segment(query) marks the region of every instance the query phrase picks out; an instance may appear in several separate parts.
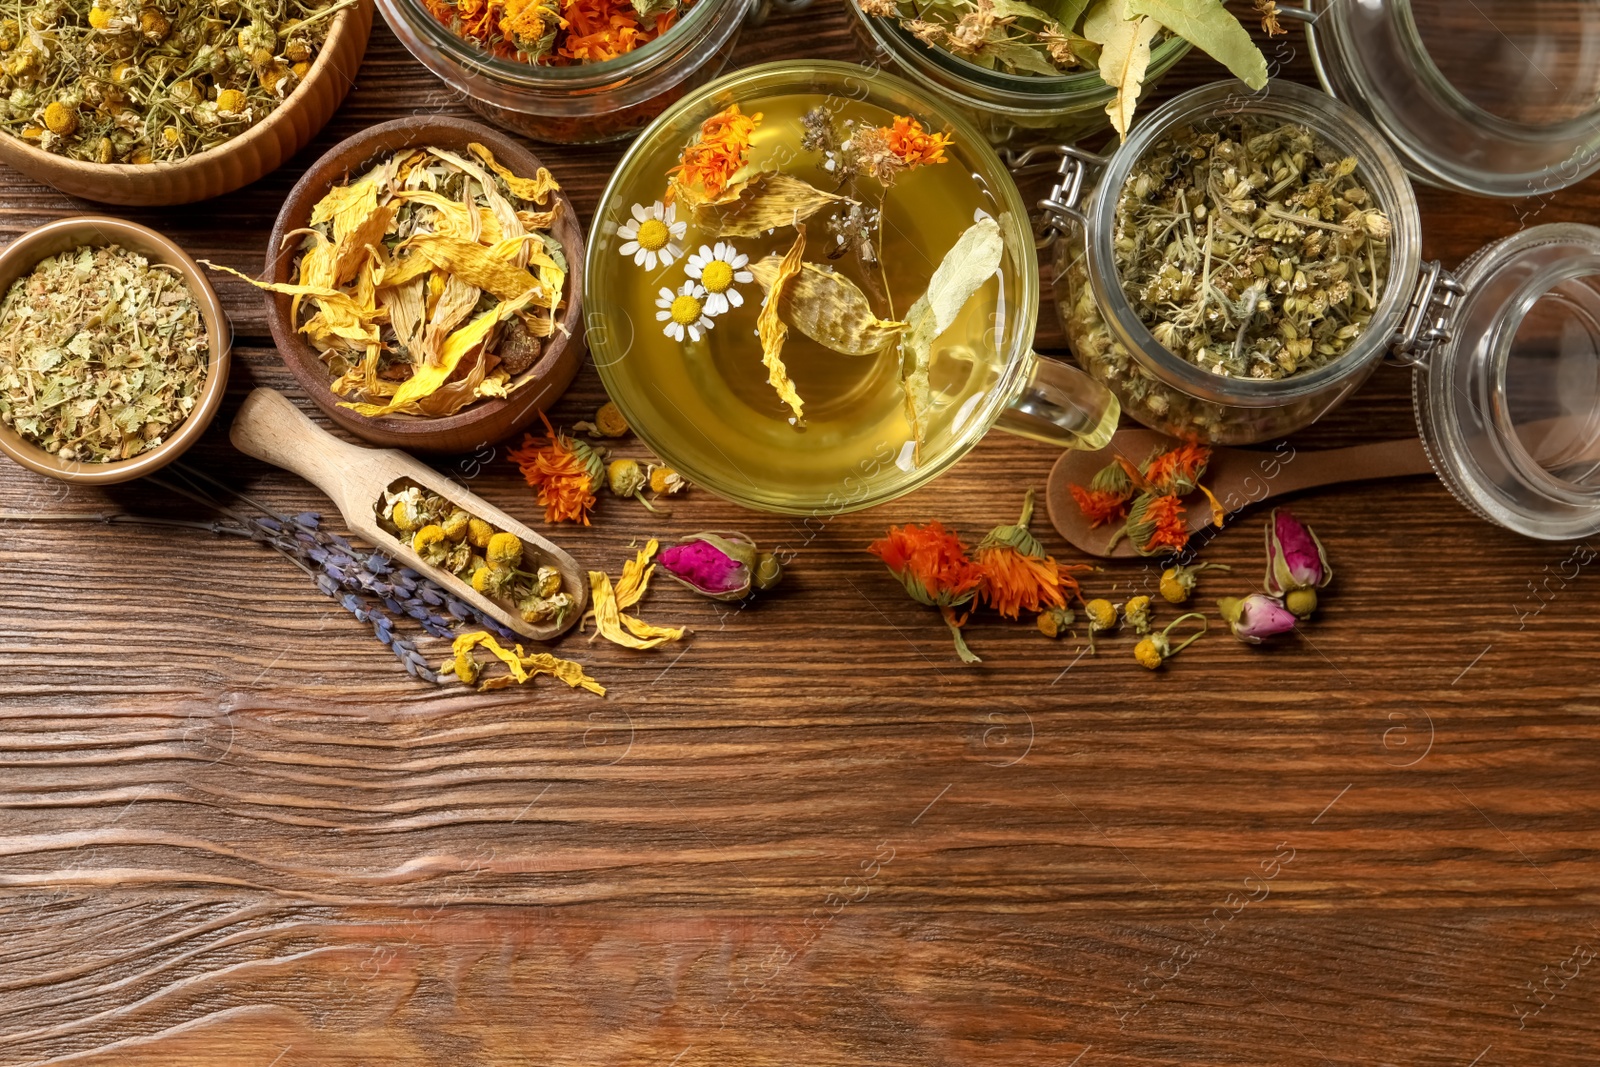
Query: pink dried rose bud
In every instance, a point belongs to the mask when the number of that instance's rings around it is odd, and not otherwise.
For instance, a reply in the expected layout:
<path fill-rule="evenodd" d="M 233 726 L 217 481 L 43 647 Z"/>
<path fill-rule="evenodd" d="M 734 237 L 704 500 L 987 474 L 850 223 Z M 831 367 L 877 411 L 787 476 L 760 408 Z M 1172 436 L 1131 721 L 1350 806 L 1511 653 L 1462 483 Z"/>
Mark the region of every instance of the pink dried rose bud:
<path fill-rule="evenodd" d="M 1230 597 L 1221 599 L 1217 602 L 1220 615 L 1227 621 L 1234 636 L 1247 643 L 1260 644 L 1267 638 L 1294 630 L 1297 618 L 1277 599 L 1258 592 L 1242 598 Z"/>
<path fill-rule="evenodd" d="M 701 595 L 721 601 L 742 600 L 753 591 L 771 589 L 781 577 L 781 567 L 773 553 L 758 551 L 755 542 L 738 533 L 702 533 L 692 535 L 676 545 L 661 551 L 657 558 L 659 565 L 672 577 Z"/>
<path fill-rule="evenodd" d="M 1288 610 L 1298 617 L 1308 617 L 1318 607 L 1316 589 L 1325 587 L 1332 580 L 1332 572 L 1325 551 L 1313 531 L 1294 517 L 1287 509 L 1278 508 L 1273 510 L 1266 525 L 1266 547 L 1268 562 L 1264 588 L 1273 597 L 1282 597 Z"/>

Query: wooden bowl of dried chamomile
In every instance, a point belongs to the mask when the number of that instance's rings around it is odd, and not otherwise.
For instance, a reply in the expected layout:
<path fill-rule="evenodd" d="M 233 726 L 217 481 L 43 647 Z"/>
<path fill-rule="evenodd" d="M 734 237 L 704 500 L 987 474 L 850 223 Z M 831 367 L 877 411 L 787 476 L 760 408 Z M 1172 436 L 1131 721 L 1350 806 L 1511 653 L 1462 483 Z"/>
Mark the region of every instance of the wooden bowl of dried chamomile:
<path fill-rule="evenodd" d="M 539 159 L 512 138 L 476 123 L 440 116 L 407 118 L 372 127 L 334 147 L 310 168 L 285 201 L 270 238 L 265 276 L 270 330 L 284 361 L 313 401 L 338 425 L 375 444 L 429 453 L 467 452 L 525 428 L 568 387 L 581 362 L 583 235 L 573 206 Z"/>
<path fill-rule="evenodd" d="M 228 377 L 231 335 L 227 317 L 202 270 L 178 245 L 149 228 L 114 218 L 89 216 L 61 220 L 28 232 L 0 251 L 0 451 L 32 471 L 69 482 L 106 485 L 147 475 L 180 457 L 204 432 L 221 405 Z"/>
<path fill-rule="evenodd" d="M 351 87 L 365 53 L 374 15 L 374 0 L 307 0 L 298 4 L 203 3 L 187 0 L 158 5 L 139 0 L 80 0 L 71 4 L 21 5 L 31 16 L 1 22 L 0 159 L 33 178 L 74 196 L 119 205 L 174 205 L 217 197 L 257 180 L 293 156 L 327 124 Z"/>

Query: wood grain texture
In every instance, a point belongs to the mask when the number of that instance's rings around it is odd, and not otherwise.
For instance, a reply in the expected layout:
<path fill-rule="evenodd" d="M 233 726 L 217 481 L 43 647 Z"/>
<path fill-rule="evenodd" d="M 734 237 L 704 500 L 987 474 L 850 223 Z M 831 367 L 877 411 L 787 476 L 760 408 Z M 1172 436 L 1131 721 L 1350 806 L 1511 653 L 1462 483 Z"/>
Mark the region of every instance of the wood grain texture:
<path fill-rule="evenodd" d="M 1594 664 L 1596 549 L 1527 542 L 1476 520 L 1427 477 L 1307 494 L 1293 504 L 1329 547 L 1338 575 L 1314 628 L 1276 649 L 1252 649 L 1214 633 L 1154 676 L 1133 664 L 1127 637 L 1105 641 L 1098 656 L 988 617 L 970 627 L 982 666 L 963 668 L 933 614 L 910 601 L 863 547 L 889 523 L 940 518 L 972 536 L 1014 517 L 1025 486 L 1042 486 L 1056 454 L 1044 446 L 994 435 L 932 487 L 868 513 L 806 521 L 750 514 L 693 491 L 657 517 L 608 497 L 591 529 L 551 531 L 582 565 L 617 571 L 637 537 L 732 527 L 794 555 L 782 590 L 745 607 L 710 604 L 664 581 L 640 613 L 695 629 L 687 643 L 643 655 L 572 635 L 558 647 L 611 688 L 604 701 L 551 683 L 486 695 L 414 684 L 369 634 L 266 548 L 181 528 L 4 522 L 0 543 L 0 1063 L 275 1065 L 351 1064 L 1282 1065 L 1590 1065 L 1600 1044 L 1599 691 Z M 130 211 L 177 237 L 191 253 L 255 271 L 277 206 L 303 166 L 341 136 L 412 111 L 465 112 L 379 29 L 355 91 L 327 131 L 291 165 L 240 194 L 186 212 Z M 231 450 L 224 429 L 249 389 L 271 385 L 312 409 L 266 341 L 259 295 L 232 283 L 218 286 L 241 334 L 227 406 L 190 460 L 284 510 L 330 508 L 310 485 Z M 1600 181 L 1541 200 L 1492 204 L 1424 190 L 1427 254 L 1450 262 L 1532 220 L 1595 219 Z M 0 467 L 0 509 L 192 517 L 193 507 L 146 485 L 70 488 Z M 1385 369 L 1347 406 L 1291 443 L 1299 451 L 1409 433 L 1409 378 Z M 844 13 L 832 1 L 744 37 L 739 61 L 848 53 Z M 496 505 L 533 522 L 539 510 L 500 451 L 436 463 Z M 1209 598 L 1255 584 L 1261 529 L 1249 514 L 1206 550 L 1236 576 L 1202 585 Z M 541 148 L 586 215 L 620 150 Z M 0 225 L 12 233 L 80 206 L 3 171 Z M 1154 584 L 1153 566 L 1119 562 L 1084 581 L 1119 598 Z M 554 414 L 570 423 L 603 399 L 588 368 Z M 1219 68 L 1193 54 L 1156 95 L 1216 77 Z"/>

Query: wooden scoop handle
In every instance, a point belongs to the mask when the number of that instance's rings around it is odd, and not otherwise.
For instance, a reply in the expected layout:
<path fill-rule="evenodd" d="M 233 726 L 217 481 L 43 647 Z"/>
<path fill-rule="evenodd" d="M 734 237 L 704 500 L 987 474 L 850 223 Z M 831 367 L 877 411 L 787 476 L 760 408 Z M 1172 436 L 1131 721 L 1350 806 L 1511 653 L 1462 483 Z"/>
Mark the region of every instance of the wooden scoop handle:
<path fill-rule="evenodd" d="M 229 432 L 234 447 L 253 457 L 294 472 L 314 484 L 333 500 L 348 520 L 354 517 L 352 506 L 358 503 L 367 510 L 381 493 L 382 486 L 370 485 L 377 460 L 399 457 L 409 460 L 403 453 L 359 447 L 342 441 L 318 426 L 283 395 L 269 388 L 255 388 L 246 399 Z"/>

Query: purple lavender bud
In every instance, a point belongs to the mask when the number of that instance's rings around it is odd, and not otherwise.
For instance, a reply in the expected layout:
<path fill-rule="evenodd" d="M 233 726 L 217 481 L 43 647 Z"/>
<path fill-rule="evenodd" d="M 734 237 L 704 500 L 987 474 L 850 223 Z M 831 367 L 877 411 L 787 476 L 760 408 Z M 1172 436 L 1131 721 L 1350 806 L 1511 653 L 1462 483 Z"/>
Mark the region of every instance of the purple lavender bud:
<path fill-rule="evenodd" d="M 404 614 L 405 610 L 401 602 L 393 598 L 380 598 L 384 606 L 390 611 L 396 614 Z"/>
<path fill-rule="evenodd" d="M 1293 630 L 1297 621 L 1295 616 L 1276 598 L 1257 593 L 1243 598 L 1223 598 L 1217 602 L 1220 614 L 1227 621 L 1234 636 L 1247 643 L 1260 644 L 1267 638 Z"/>
<path fill-rule="evenodd" d="M 445 605 L 446 610 L 457 619 L 468 620 L 476 614 L 475 610 L 465 603 L 453 598 L 447 598 Z"/>
<path fill-rule="evenodd" d="M 282 531 L 282 524 L 275 519 L 270 517 L 253 520 L 258 526 L 272 532 L 276 533 Z"/>
<path fill-rule="evenodd" d="M 408 567 L 400 567 L 397 573 L 400 577 L 406 581 L 415 583 L 423 577 L 413 569 Z"/>
<path fill-rule="evenodd" d="M 318 588 L 324 595 L 333 597 L 338 595 L 338 584 L 325 574 L 317 574 L 314 579 Z"/>
<path fill-rule="evenodd" d="M 314 530 L 319 528 L 321 519 L 319 513 L 305 512 L 294 516 L 292 521 L 299 525 Z"/>
<path fill-rule="evenodd" d="M 442 606 L 446 598 L 437 587 L 429 586 L 418 589 L 418 596 L 422 601 L 430 606 Z"/>

